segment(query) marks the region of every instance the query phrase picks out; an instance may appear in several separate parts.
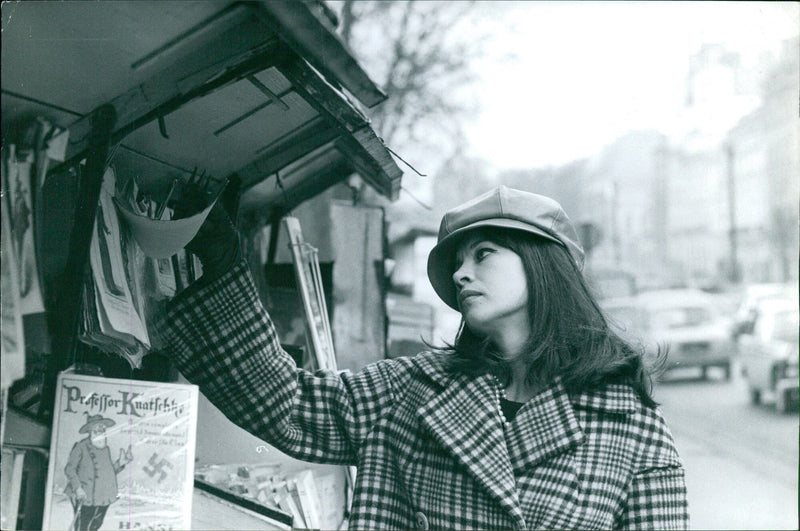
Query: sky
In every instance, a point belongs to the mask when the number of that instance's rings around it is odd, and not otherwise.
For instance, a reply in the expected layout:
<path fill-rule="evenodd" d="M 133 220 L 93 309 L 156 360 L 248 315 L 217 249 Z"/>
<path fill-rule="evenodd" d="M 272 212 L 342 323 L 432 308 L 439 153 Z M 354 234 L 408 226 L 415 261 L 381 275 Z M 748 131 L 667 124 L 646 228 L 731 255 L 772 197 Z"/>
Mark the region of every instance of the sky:
<path fill-rule="evenodd" d="M 800 32 L 800 2 L 540 2 L 514 1 L 485 3 L 476 26 L 462 29 L 487 34 L 486 53 L 475 68 L 481 74 L 476 89 L 481 110 L 466 127 L 472 155 L 486 159 L 495 169 L 524 168 L 562 164 L 597 152 L 630 129 L 649 128 L 672 130 L 683 98 L 683 89 L 689 58 L 704 42 L 721 43 L 743 53 L 743 61 L 757 61 L 758 53 Z"/>

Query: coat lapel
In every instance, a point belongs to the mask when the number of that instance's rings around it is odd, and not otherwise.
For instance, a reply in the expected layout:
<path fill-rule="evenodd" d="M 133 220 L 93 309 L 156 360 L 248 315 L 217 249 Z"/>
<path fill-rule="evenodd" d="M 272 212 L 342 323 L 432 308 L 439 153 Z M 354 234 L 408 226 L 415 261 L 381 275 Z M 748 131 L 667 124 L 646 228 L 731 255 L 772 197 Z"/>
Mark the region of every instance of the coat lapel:
<path fill-rule="evenodd" d="M 490 376 L 471 378 L 457 376 L 452 378 L 442 392 L 429 402 L 418 409 L 421 421 L 444 447 L 448 448 L 486 490 L 494 498 L 520 523 L 524 522 L 516 491 L 516 486 L 503 431 L 503 422 L 497 405 L 498 387 L 494 378 Z"/>
<path fill-rule="evenodd" d="M 557 382 L 551 387 L 535 396 L 520 409 L 507 434 L 507 445 L 512 464 L 517 473 L 521 473 L 524 469 L 538 464 L 558 454 L 569 451 L 584 441 L 584 434 L 578 422 L 569 396 L 561 383 Z"/>

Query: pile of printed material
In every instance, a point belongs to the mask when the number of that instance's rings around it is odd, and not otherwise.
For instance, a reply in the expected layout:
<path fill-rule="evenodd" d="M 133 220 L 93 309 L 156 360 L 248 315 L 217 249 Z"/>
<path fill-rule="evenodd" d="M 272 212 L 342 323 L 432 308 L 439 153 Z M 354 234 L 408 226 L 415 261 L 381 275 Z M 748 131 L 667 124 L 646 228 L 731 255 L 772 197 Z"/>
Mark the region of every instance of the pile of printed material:
<path fill-rule="evenodd" d="M 113 200 L 116 184 L 114 169 L 109 166 L 104 175 L 90 248 L 91 281 L 85 282 L 83 296 L 84 300 L 80 340 L 107 352 L 115 353 L 127 359 L 133 367 L 140 367 L 142 357 L 150 350 L 150 339 L 145 325 L 143 305 L 144 301 L 143 287 L 137 274 L 137 262 L 143 263 L 144 257 L 121 226 Z"/>
<path fill-rule="evenodd" d="M 306 468 L 295 470 L 286 469 L 279 464 L 231 465 L 209 465 L 198 468 L 195 472 L 196 483 L 201 482 L 212 485 L 242 498 L 256 502 L 269 509 L 292 516 L 292 529 L 338 529 L 343 522 L 346 502 L 345 485 L 333 472 L 320 472 Z"/>
<path fill-rule="evenodd" d="M 205 188 L 174 179 L 168 193 L 158 201 L 157 196 L 141 191 L 132 175 L 119 184 L 114 168 L 109 167 L 104 175 L 90 250 L 91 279 L 85 283 L 80 340 L 106 352 L 115 353 L 123 357 L 135 368 L 140 368 L 143 356 L 150 350 L 153 343 L 158 347 L 158 338 L 149 334 L 153 318 L 160 304 L 179 293 L 203 273 L 198 259 L 183 249 L 199 228 L 217 197 L 209 197 Z M 204 173 L 197 177 L 196 170 L 189 182 L 212 182 Z M 176 204 L 185 203 L 183 217 L 176 214 Z M 195 198 L 189 193 L 196 189 Z"/>

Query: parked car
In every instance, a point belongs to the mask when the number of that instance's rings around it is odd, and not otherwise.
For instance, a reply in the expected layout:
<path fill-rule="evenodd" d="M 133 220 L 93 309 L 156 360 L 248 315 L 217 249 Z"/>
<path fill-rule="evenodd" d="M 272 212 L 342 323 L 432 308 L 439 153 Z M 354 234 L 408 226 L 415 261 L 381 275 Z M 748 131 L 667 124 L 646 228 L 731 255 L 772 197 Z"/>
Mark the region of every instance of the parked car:
<path fill-rule="evenodd" d="M 735 340 L 741 335 L 751 333 L 758 306 L 764 301 L 777 298 L 782 299 L 788 298 L 793 296 L 797 300 L 798 288 L 797 284 L 770 283 L 751 284 L 745 288 L 732 325 L 732 334 Z"/>
<path fill-rule="evenodd" d="M 781 413 L 797 406 L 800 385 L 798 381 L 798 349 L 800 317 L 797 299 L 769 299 L 761 302 L 755 309 L 755 316 L 751 332 L 742 334 L 739 339 L 739 349 L 743 371 L 747 382 L 751 403 L 760 404 L 766 392 L 774 397 L 776 407 Z"/>
<path fill-rule="evenodd" d="M 602 301 L 602 306 L 611 323 L 624 338 L 642 343 L 648 357 L 654 357 L 660 347 L 668 347 L 666 369 L 689 367 L 700 368 L 702 377 L 706 379 L 708 367 L 722 367 L 726 379 L 730 378 L 734 346 L 729 334 L 730 320 L 720 313 L 714 295 L 693 289 L 676 289 L 645 292 L 635 296 Z"/>

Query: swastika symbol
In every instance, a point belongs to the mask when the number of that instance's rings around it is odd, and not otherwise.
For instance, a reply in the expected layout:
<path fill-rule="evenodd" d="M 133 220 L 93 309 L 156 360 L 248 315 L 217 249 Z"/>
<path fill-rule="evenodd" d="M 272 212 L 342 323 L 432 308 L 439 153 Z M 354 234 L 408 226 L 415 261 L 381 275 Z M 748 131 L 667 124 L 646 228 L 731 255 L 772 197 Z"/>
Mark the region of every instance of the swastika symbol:
<path fill-rule="evenodd" d="M 165 468 L 172 469 L 173 467 L 169 461 L 165 459 L 159 459 L 158 453 L 154 453 L 150 458 L 148 462 L 149 466 L 144 466 L 143 471 L 153 478 L 156 474 L 160 474 L 158 481 L 159 483 L 166 478 L 168 474 Z"/>

